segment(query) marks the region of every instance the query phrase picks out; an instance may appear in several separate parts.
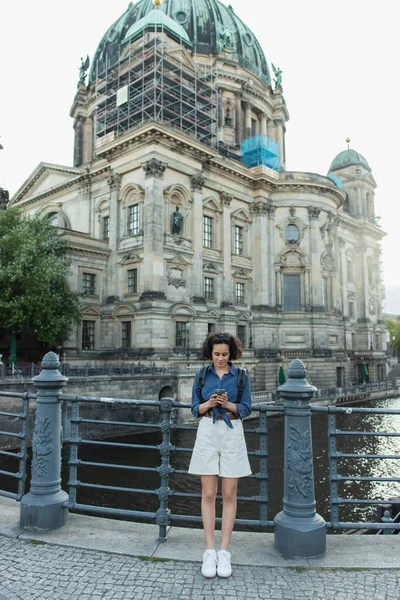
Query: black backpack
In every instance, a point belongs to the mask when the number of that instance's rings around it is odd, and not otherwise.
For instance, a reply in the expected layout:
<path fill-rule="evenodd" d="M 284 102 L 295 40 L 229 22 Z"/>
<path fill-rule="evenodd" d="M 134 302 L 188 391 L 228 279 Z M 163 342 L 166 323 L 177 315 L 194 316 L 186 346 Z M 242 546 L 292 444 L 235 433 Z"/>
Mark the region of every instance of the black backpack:
<path fill-rule="evenodd" d="M 246 369 L 238 367 L 238 393 L 236 403 L 240 403 L 243 391 L 245 385 Z M 198 383 L 198 391 L 200 398 L 204 401 L 202 394 L 202 389 L 205 383 L 205 380 L 209 366 L 210 365 L 205 365 L 207 366 L 202 367 L 199 372 Z"/>

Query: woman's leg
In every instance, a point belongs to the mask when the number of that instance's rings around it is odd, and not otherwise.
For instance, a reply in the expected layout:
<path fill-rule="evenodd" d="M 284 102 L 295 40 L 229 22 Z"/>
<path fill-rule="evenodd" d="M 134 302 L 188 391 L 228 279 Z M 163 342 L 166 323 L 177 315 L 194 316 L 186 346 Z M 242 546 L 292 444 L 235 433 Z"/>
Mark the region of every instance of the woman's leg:
<path fill-rule="evenodd" d="M 222 523 L 222 533 L 221 550 L 228 550 L 236 516 L 237 504 L 237 496 L 238 478 L 222 478 L 222 496 L 223 500 Z"/>
<path fill-rule="evenodd" d="M 215 518 L 215 506 L 218 482 L 218 475 L 201 475 L 202 493 L 202 501 L 201 505 L 203 525 L 205 536 L 207 549 L 214 549 Z"/>

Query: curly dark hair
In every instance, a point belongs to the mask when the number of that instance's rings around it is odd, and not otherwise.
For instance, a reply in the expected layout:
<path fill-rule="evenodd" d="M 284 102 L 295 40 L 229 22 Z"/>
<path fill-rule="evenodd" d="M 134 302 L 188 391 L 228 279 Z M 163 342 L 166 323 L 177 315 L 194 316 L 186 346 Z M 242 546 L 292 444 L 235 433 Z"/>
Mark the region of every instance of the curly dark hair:
<path fill-rule="evenodd" d="M 219 332 L 208 334 L 202 346 L 202 356 L 203 360 L 208 360 L 212 359 L 212 352 L 214 344 L 228 344 L 229 348 L 229 360 L 235 360 L 241 357 L 243 351 L 243 347 L 241 341 L 233 335 L 227 333 Z"/>

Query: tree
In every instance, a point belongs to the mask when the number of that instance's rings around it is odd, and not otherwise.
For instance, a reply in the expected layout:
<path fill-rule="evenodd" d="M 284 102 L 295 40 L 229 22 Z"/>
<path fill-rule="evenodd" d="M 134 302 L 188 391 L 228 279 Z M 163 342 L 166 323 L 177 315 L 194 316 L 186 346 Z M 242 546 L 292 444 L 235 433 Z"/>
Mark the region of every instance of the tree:
<path fill-rule="evenodd" d="M 72 290 L 68 277 L 70 262 L 67 257 L 68 243 L 58 235 L 57 229 L 50 224 L 47 218 L 22 218 L 19 209 L 11 208 L 0 212 L 0 328 L 16 331 L 26 329 L 46 345 L 53 346 L 60 344 L 68 338 L 71 326 L 80 320 L 79 294 Z"/>
<path fill-rule="evenodd" d="M 395 351 L 400 351 L 400 315 L 394 320 L 386 320 L 386 325 L 389 332 L 390 338 L 390 343 L 392 347 Z"/>

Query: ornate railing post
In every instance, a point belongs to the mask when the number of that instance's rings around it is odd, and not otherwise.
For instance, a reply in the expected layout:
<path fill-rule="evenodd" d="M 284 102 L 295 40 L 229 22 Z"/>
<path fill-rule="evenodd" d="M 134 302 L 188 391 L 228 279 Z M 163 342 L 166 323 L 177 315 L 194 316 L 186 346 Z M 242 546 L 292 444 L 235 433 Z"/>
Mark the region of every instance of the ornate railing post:
<path fill-rule="evenodd" d="M 274 544 L 276 549 L 286 556 L 291 557 L 315 557 L 323 555 L 326 550 L 326 524 L 323 518 L 316 513 L 314 482 L 312 441 L 311 430 L 311 400 L 316 389 L 307 382 L 305 365 L 298 359 L 294 359 L 289 366 L 287 383 L 278 388 L 285 407 L 284 462 L 284 487 L 283 510 L 275 516 Z"/>
<path fill-rule="evenodd" d="M 62 438 L 61 415 L 61 401 L 59 397 L 68 379 L 60 374 L 58 369 L 60 365 L 56 353 L 50 352 L 45 355 L 41 366 L 42 370 L 39 375 L 32 379 L 37 389 L 37 406 L 33 442 L 32 475 L 31 479 L 30 492 L 22 497 L 20 512 L 20 526 L 25 529 L 44 530 L 54 530 L 66 524 L 68 519 L 68 511 L 65 506 L 68 500 L 68 494 L 61 489 L 61 454 Z"/>
<path fill-rule="evenodd" d="M 170 492 L 169 485 L 169 476 L 173 471 L 170 462 L 170 454 L 173 449 L 170 443 L 171 431 L 171 415 L 173 402 L 173 398 L 161 398 L 160 403 L 160 414 L 162 418 L 160 425 L 160 429 L 162 433 L 162 442 L 159 447 L 161 456 L 161 464 L 158 470 L 161 482 L 158 490 L 159 502 L 159 507 L 156 518 L 156 524 L 159 525 L 159 541 L 165 541 L 167 538 L 167 531 L 170 515 L 170 511 L 168 507 L 168 501 Z"/>

